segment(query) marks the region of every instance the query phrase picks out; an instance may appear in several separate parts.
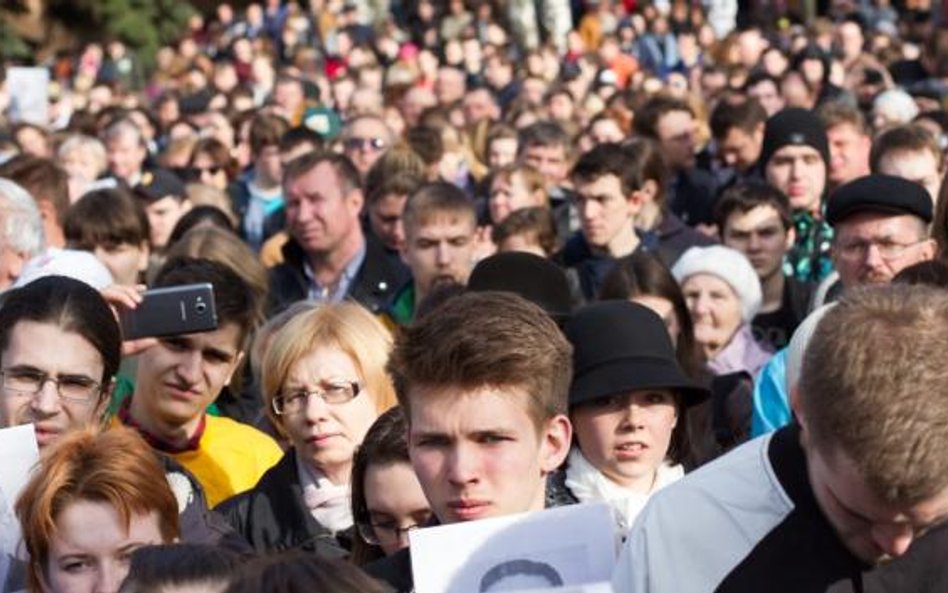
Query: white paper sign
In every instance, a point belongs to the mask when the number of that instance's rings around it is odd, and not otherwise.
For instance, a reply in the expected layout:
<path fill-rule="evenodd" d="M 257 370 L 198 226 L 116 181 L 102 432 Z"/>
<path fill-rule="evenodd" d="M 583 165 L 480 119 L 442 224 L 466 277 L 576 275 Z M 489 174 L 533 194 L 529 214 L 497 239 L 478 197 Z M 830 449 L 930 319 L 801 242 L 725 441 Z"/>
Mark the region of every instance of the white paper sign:
<path fill-rule="evenodd" d="M 520 591 L 520 593 L 547 593 L 551 592 L 560 593 L 615 593 L 610 582 L 601 582 L 584 585 L 559 587 L 557 588 L 533 589 Z"/>
<path fill-rule="evenodd" d="M 10 122 L 28 122 L 44 126 L 48 124 L 49 114 L 49 72 L 46 68 L 34 67 L 12 67 L 7 72 L 7 88 L 10 96 L 9 115 Z"/>
<path fill-rule="evenodd" d="M 29 479 L 31 469 L 39 459 L 38 448 L 33 425 L 29 424 L 0 430 L 0 502 L 0 553 L 14 554 L 20 538 L 19 526 L 13 513 L 13 506 L 19 493 Z"/>
<path fill-rule="evenodd" d="M 428 528 L 412 532 L 410 536 L 413 576 L 416 593 L 489 593 L 592 584 L 610 580 L 615 562 L 615 542 L 611 512 L 606 504 L 568 506 L 537 512 Z"/>

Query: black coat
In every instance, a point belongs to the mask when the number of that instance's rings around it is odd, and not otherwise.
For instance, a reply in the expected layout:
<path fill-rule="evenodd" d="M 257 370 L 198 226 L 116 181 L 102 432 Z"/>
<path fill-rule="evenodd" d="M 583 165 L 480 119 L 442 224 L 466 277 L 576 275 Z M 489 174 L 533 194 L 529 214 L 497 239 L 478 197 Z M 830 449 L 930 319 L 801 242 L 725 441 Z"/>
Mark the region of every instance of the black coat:
<path fill-rule="evenodd" d="M 392 265 L 383 248 L 376 240 L 366 237 L 366 252 L 364 261 L 349 287 L 348 296 L 374 313 L 381 311 L 397 289 L 408 280 L 405 270 L 399 269 Z M 291 239 L 283 248 L 284 262 L 271 270 L 269 279 L 270 289 L 270 301 L 267 312 L 271 315 L 279 312 L 295 302 L 308 299 L 309 293 L 309 283 L 304 272 L 305 251 L 298 243 Z"/>
<path fill-rule="evenodd" d="M 215 509 L 248 541 L 255 551 L 262 553 L 300 549 L 331 557 L 345 557 L 348 553 L 348 534 L 335 536 L 330 530 L 317 522 L 304 504 L 302 488 L 298 475 L 295 450 L 290 449 L 277 464 L 266 472 L 252 490 L 239 494 L 221 503 Z"/>

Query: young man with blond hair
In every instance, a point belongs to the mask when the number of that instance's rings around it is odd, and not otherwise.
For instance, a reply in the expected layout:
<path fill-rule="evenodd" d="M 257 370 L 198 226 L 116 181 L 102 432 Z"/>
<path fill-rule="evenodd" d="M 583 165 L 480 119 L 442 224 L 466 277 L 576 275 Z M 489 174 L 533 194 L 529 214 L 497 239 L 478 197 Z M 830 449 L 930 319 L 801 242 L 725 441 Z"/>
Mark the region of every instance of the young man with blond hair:
<path fill-rule="evenodd" d="M 790 397 L 797 422 L 766 437 L 755 440 L 657 494 L 643 512 L 624 546 L 612 581 L 616 593 L 737 592 L 861 591 L 932 592 L 948 590 L 948 468 L 948 370 L 940 355 L 948 349 L 948 292 L 924 286 L 893 285 L 852 291 L 821 319 L 805 355 L 800 380 Z"/>

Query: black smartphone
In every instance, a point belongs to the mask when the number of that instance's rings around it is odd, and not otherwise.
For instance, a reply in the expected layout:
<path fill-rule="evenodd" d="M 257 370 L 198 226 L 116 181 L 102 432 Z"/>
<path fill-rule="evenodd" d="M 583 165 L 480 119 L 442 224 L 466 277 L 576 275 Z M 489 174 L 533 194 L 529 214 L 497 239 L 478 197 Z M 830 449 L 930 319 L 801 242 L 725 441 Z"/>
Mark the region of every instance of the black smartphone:
<path fill-rule="evenodd" d="M 128 340 L 149 337 L 159 337 L 194 333 L 215 330 L 218 326 L 213 290 L 211 283 L 199 283 L 158 288 L 143 293 L 143 301 L 133 310 L 121 310 L 120 319 L 124 339 Z"/>

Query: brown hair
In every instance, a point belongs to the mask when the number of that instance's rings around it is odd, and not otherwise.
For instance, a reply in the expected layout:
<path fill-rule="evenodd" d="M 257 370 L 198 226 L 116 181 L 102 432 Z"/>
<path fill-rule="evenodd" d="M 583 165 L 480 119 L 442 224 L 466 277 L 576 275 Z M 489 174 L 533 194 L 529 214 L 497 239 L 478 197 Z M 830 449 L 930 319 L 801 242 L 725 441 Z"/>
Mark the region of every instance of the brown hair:
<path fill-rule="evenodd" d="M 12 180 L 27 190 L 37 203 L 48 202 L 55 209 L 57 224 L 63 225 L 70 204 L 68 183 L 69 179 L 68 173 L 51 159 L 41 158 L 28 155 L 19 155 L 9 160 L 0 167 L 0 176 Z"/>
<path fill-rule="evenodd" d="M 386 588 L 353 565 L 337 559 L 331 559 L 298 550 L 256 558 L 246 565 L 244 570 L 239 573 L 232 584 L 226 589 L 224 593 L 309 593 L 316 591 L 331 593 L 383 593 Z"/>
<path fill-rule="evenodd" d="M 59 516 L 70 504 L 79 501 L 89 501 L 109 504 L 115 509 L 127 530 L 133 515 L 157 512 L 162 539 L 169 544 L 179 536 L 178 504 L 166 480 L 164 471 L 154 452 L 134 430 L 120 427 L 100 433 L 90 428 L 64 436 L 41 460 L 38 468 L 20 494 L 15 507 L 23 533 L 24 542 L 31 559 L 28 571 L 30 591 L 42 592 L 39 570 L 45 571 L 48 560 L 50 540 L 56 536 Z"/>
<path fill-rule="evenodd" d="M 399 402 L 410 419 L 412 389 L 419 387 L 450 388 L 460 390 L 472 390 L 487 386 L 521 386 L 529 397 L 524 406 L 538 430 L 547 419 L 567 412 L 567 397 L 572 374 L 571 347 L 554 322 L 541 308 L 514 294 L 487 291 L 462 294 L 447 301 L 430 313 L 406 328 L 397 336 L 388 367 L 395 382 Z"/>
<path fill-rule="evenodd" d="M 948 366 L 944 365 L 943 353 L 948 351 L 948 292 L 931 286 L 893 285 L 852 290 L 818 324 L 804 358 L 799 387 L 799 403 L 810 445 L 829 455 L 839 451 L 852 459 L 859 473 L 877 496 L 890 505 L 916 504 L 948 489 L 948 398 Z"/>
<path fill-rule="evenodd" d="M 301 176 L 305 175 L 323 163 L 329 164 L 335 172 L 343 194 L 347 195 L 357 189 L 361 189 L 361 177 L 351 160 L 345 155 L 322 151 L 313 151 L 294 159 L 283 167 L 283 184 L 284 188 Z"/>
<path fill-rule="evenodd" d="M 249 131 L 249 142 L 254 159 L 258 157 L 263 149 L 269 146 L 279 147 L 282 136 L 288 131 L 290 127 L 287 121 L 283 118 L 274 114 L 261 113 L 255 116 L 251 121 Z"/>
<path fill-rule="evenodd" d="M 854 106 L 841 101 L 828 101 L 819 107 L 817 114 L 822 122 L 825 129 L 828 130 L 836 126 L 843 124 L 848 124 L 852 126 L 858 134 L 865 136 L 870 136 L 870 129 L 865 117 L 860 109 Z"/>
<path fill-rule="evenodd" d="M 532 207 L 520 209 L 510 213 L 501 223 L 492 227 L 491 236 L 492 241 L 498 245 L 512 236 L 521 235 L 534 235 L 537 243 L 547 256 L 552 255 L 556 250 L 558 243 L 553 215 L 549 208 L 543 207 Z"/>
<path fill-rule="evenodd" d="M 914 124 L 908 124 L 890 128 L 878 135 L 873 142 L 870 154 L 870 168 L 872 172 L 877 173 L 883 158 L 890 153 L 900 151 L 929 151 L 933 154 L 939 169 L 942 170 L 942 154 L 936 138 L 927 128 Z"/>
<path fill-rule="evenodd" d="M 948 260 L 948 172 L 943 178 L 935 210 L 931 230 L 932 238 L 936 241 L 939 252 L 939 256 L 943 259 Z"/>
<path fill-rule="evenodd" d="M 139 247 L 149 239 L 149 223 L 141 201 L 135 198 L 127 189 L 119 188 L 94 190 L 85 194 L 69 208 L 64 223 L 64 233 L 68 246 L 72 248 L 93 251 L 96 247 L 128 244 Z"/>
<path fill-rule="evenodd" d="M 473 204 L 457 186 L 446 182 L 431 182 L 423 185 L 407 199 L 403 215 L 403 224 L 406 235 L 410 235 L 420 226 L 427 224 L 438 215 L 448 215 L 460 218 L 466 218 L 470 220 L 473 228 L 476 223 L 476 211 Z"/>
<path fill-rule="evenodd" d="M 381 321 L 360 305 L 350 302 L 328 304 L 300 313 L 289 320 L 283 328 L 279 330 L 264 357 L 262 386 L 267 413 L 274 425 L 282 432 L 282 418 L 273 413 L 272 402 L 280 393 L 293 365 L 318 347 L 336 347 L 348 355 L 363 378 L 365 392 L 372 397 L 377 412 L 381 413 L 392 407 L 396 401 L 394 389 L 385 368 L 392 342 L 391 335 Z"/>

